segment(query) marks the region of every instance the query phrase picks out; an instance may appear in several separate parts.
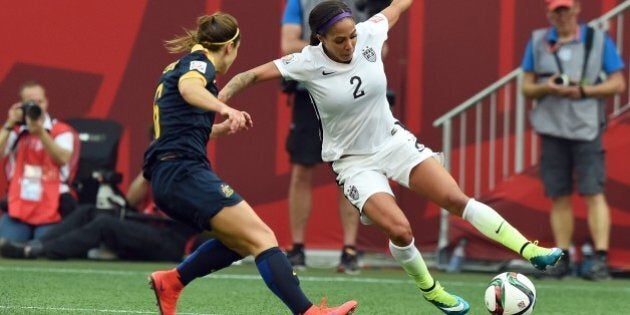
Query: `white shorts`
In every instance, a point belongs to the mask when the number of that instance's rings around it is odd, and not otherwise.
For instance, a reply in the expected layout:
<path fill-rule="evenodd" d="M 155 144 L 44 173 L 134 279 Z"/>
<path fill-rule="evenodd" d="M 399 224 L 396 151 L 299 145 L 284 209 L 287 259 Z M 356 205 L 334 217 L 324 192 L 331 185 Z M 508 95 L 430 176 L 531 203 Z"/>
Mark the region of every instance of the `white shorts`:
<path fill-rule="evenodd" d="M 412 169 L 423 161 L 436 155 L 431 149 L 419 143 L 414 135 L 397 123 L 392 129 L 392 136 L 382 149 L 372 155 L 354 155 L 342 157 L 332 163 L 333 170 L 337 175 L 337 182 L 344 187 L 344 195 L 361 212 L 361 222 L 366 225 L 371 223 L 368 218 L 363 215 L 362 208 L 369 197 L 376 193 L 383 192 L 394 196 L 388 178 L 405 187 L 409 188 L 409 178 Z"/>

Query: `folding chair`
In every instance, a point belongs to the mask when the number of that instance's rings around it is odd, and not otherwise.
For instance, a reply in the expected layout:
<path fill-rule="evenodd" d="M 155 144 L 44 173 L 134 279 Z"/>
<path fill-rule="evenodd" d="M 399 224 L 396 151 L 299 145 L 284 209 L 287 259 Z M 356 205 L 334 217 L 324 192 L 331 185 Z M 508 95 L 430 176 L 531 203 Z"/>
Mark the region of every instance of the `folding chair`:
<path fill-rule="evenodd" d="M 75 129 L 78 134 L 81 144 L 77 173 L 73 185 L 77 191 L 79 204 L 94 204 L 99 209 L 116 209 L 116 205 L 109 200 L 122 199 L 119 203 L 124 203 L 124 196 L 117 186 L 122 180 L 122 175 L 116 171 L 119 141 L 122 134 L 122 126 L 116 121 L 104 119 L 76 118 L 65 121 Z"/>

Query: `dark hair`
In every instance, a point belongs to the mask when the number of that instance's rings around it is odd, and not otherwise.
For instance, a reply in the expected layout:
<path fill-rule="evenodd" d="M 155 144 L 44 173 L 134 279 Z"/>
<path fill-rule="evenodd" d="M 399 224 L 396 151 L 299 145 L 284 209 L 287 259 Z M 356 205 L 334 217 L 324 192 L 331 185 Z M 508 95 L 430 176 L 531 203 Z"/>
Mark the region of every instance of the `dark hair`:
<path fill-rule="evenodd" d="M 189 51 L 195 44 L 200 44 L 205 48 L 211 51 L 217 51 L 225 45 L 231 42 L 238 43 L 240 39 L 240 33 L 237 20 L 232 15 L 225 13 L 218 12 L 211 15 L 200 16 L 197 20 L 197 30 L 185 30 L 186 34 L 165 42 L 165 46 L 169 52 L 176 53 Z"/>
<path fill-rule="evenodd" d="M 311 11 L 309 15 L 309 25 L 311 32 L 310 45 L 318 45 L 319 41 L 317 38 L 317 34 L 321 35 L 325 35 L 328 29 L 327 29 L 322 33 L 322 28 L 328 23 L 336 16 L 345 12 L 351 12 L 350 8 L 344 3 L 340 1 L 334 0 L 330 0 L 328 1 L 324 1 L 315 6 Z"/>

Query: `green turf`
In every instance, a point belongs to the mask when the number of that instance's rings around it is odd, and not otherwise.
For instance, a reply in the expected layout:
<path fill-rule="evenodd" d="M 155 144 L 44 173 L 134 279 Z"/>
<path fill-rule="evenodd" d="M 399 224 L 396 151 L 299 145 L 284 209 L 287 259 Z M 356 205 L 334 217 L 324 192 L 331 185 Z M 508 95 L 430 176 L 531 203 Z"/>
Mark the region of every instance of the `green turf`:
<path fill-rule="evenodd" d="M 171 268 L 170 264 L 116 262 L 21 260 L 0 259 L 0 314 L 155 314 L 154 297 L 146 283 L 146 276 L 151 270 Z M 335 273 L 331 270 L 312 269 L 299 273 L 303 289 L 314 302 L 319 303 L 321 296 L 327 296 L 330 304 L 340 303 L 347 299 L 357 299 L 360 304 L 357 314 L 440 314 L 433 306 L 423 300 L 415 287 L 402 271 L 394 269 L 366 270 L 359 276 L 348 276 Z M 178 314 L 290 314 L 266 287 L 252 264 L 227 269 L 207 278 L 199 279 L 188 286 L 180 299 Z M 590 282 L 579 279 L 557 280 L 532 279 L 538 291 L 538 301 L 534 314 L 624 314 L 623 305 L 630 306 L 630 280 L 616 280 L 605 282 Z M 483 302 L 483 291 L 493 274 L 447 274 L 433 272 L 448 290 L 461 296 L 471 303 L 471 314 L 486 314 Z"/>

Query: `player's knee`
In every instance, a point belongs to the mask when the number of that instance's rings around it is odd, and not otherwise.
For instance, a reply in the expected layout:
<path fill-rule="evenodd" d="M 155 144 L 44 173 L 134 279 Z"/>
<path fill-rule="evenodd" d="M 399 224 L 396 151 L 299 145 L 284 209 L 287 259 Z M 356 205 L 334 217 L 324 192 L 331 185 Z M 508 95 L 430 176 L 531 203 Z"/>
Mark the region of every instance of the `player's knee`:
<path fill-rule="evenodd" d="M 387 229 L 389 238 L 393 243 L 398 244 L 410 244 L 413 239 L 413 235 L 412 230 L 408 222 L 405 223 L 395 224 Z"/>
<path fill-rule="evenodd" d="M 255 235 L 250 243 L 250 247 L 249 251 L 250 253 L 259 252 L 261 248 L 268 248 L 278 246 L 278 243 L 274 231 L 266 225 L 265 225 L 257 229 Z"/>
<path fill-rule="evenodd" d="M 446 193 L 441 199 L 439 205 L 443 208 L 447 210 L 451 213 L 456 215 L 461 216 L 470 198 L 458 190 L 459 191 L 454 191 Z"/>

